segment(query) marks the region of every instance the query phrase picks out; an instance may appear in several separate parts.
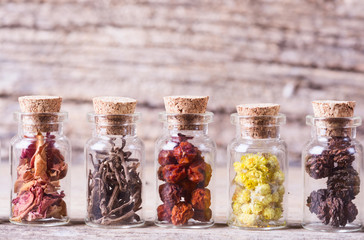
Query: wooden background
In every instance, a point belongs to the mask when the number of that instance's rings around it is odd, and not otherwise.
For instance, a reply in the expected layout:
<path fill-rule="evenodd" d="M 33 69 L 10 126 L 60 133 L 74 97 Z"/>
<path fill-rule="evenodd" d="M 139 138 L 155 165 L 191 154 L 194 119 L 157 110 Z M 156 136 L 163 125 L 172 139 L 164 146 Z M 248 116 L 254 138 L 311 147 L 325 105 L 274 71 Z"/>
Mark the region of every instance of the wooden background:
<path fill-rule="evenodd" d="M 229 114 L 235 111 L 235 105 L 240 103 L 273 102 L 282 104 L 281 111 L 287 115 L 289 121 L 281 133 L 288 143 L 290 163 L 299 166 L 301 149 L 311 130 L 305 126 L 305 115 L 312 113 L 310 101 L 316 99 L 356 100 L 358 104 L 356 111 L 358 115 L 364 116 L 364 1 L 358 0 L 151 0 L 0 0 L 0 132 L 3 144 L 2 157 L 6 158 L 9 139 L 16 133 L 16 125 L 12 119 L 12 112 L 18 110 L 17 96 L 33 94 L 51 94 L 64 96 L 63 110 L 69 112 L 70 116 L 66 131 L 74 146 L 74 160 L 82 163 L 82 149 L 86 140 L 92 133 L 86 121 L 86 113 L 92 110 L 91 97 L 103 95 L 127 96 L 138 99 L 138 111 L 143 112 L 143 120 L 139 127 L 139 134 L 146 144 L 148 162 L 153 162 L 153 143 L 162 130 L 157 115 L 163 108 L 162 96 L 176 94 L 210 95 L 211 99 L 207 108 L 215 113 L 215 122 L 210 125 L 210 134 L 217 142 L 219 149 L 218 163 L 226 162 L 226 145 L 233 138 L 235 129 L 229 122 Z M 359 139 L 364 139 L 364 127 L 359 129 Z"/>

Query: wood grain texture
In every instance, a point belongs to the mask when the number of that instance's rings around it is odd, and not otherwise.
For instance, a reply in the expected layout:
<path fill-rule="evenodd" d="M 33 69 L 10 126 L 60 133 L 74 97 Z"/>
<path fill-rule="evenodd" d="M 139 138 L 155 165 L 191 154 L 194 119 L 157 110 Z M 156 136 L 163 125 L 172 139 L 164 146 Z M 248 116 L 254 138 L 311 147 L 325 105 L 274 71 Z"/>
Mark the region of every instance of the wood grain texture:
<path fill-rule="evenodd" d="M 0 132 L 5 143 L 17 131 L 11 120 L 11 113 L 18 109 L 16 97 L 27 94 L 61 94 L 65 100 L 63 110 L 70 112 L 71 119 L 66 129 L 74 146 L 75 161 L 81 161 L 83 144 L 91 134 L 85 120 L 86 111 L 91 111 L 91 97 L 105 95 L 129 96 L 138 99 L 138 110 L 144 114 L 143 122 L 139 128 L 139 134 L 146 144 L 148 161 L 153 161 L 153 142 L 160 133 L 161 127 L 157 120 L 157 113 L 163 109 L 162 96 L 176 94 L 210 95 L 209 110 L 215 112 L 215 122 L 210 125 L 210 133 L 219 146 L 219 163 L 225 163 L 225 148 L 234 135 L 234 129 L 229 122 L 229 115 L 238 103 L 265 102 L 276 102 L 282 104 L 282 112 L 288 115 L 288 123 L 281 131 L 288 144 L 290 161 L 298 163 L 303 144 L 309 137 L 309 128 L 305 126 L 304 116 L 312 112 L 310 101 L 316 99 L 345 99 L 358 101 L 357 114 L 364 116 L 364 2 L 359 0 L 302 0 L 298 1 L 282 0 L 125 0 L 0 0 L 0 109 L 2 116 Z M 364 139 L 364 131 L 360 128 L 359 139 Z"/>

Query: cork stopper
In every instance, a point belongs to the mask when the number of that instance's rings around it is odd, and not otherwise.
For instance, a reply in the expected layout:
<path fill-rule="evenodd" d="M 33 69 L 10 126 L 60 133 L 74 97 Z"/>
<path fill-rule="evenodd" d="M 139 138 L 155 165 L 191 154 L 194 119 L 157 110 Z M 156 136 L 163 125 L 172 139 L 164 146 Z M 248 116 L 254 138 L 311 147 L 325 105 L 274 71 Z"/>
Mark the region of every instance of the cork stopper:
<path fill-rule="evenodd" d="M 170 125 L 169 128 L 173 128 L 173 126 L 177 126 L 177 130 L 201 130 L 202 128 L 201 122 L 203 121 L 203 116 L 197 114 L 202 114 L 206 113 L 207 104 L 209 99 L 209 96 L 165 96 L 164 99 L 165 107 L 167 114 L 171 114 L 167 120 Z"/>
<path fill-rule="evenodd" d="M 55 113 L 60 112 L 62 100 L 61 96 L 23 96 L 18 98 L 19 103 L 21 112 L 26 113 L 35 113 L 28 116 L 24 116 L 22 122 L 24 131 L 35 132 L 52 132 L 58 130 L 58 117 Z"/>
<path fill-rule="evenodd" d="M 60 96 L 23 96 L 18 98 L 18 99 L 20 106 L 21 111 L 25 113 L 52 113 L 59 112 L 61 107 L 62 99 Z"/>
<path fill-rule="evenodd" d="M 353 117 L 354 113 L 354 110 L 356 103 L 355 101 L 339 101 L 327 100 L 324 100 L 320 101 L 313 101 L 312 104 L 315 117 L 330 117 L 334 118 L 349 117 Z"/>
<path fill-rule="evenodd" d="M 239 115 L 245 117 L 240 119 L 240 123 L 242 127 L 242 135 L 256 139 L 273 138 L 278 136 L 279 132 L 277 125 L 277 119 L 273 116 L 277 116 L 279 112 L 280 106 L 279 104 L 267 103 L 260 103 L 256 104 L 245 104 L 237 105 L 236 108 Z"/>
<path fill-rule="evenodd" d="M 257 104 L 244 104 L 236 106 L 238 114 L 242 116 L 274 116 L 278 115 L 280 107 L 280 105 L 279 104 L 267 103 L 261 103 Z"/>
<path fill-rule="evenodd" d="M 105 96 L 103 97 L 97 97 L 93 98 L 93 105 L 95 114 L 100 115 L 96 117 L 96 128 L 97 132 L 102 133 L 108 135 L 125 135 L 130 133 L 134 127 L 129 124 L 133 123 L 133 117 L 129 114 L 134 114 L 137 102 L 135 99 L 123 97 L 117 97 Z"/>
<path fill-rule="evenodd" d="M 313 109 L 315 117 L 320 118 L 326 118 L 318 121 L 316 123 L 320 135 L 329 136 L 351 136 L 351 128 L 345 127 L 351 122 L 350 118 L 354 116 L 354 110 L 356 103 L 355 101 L 345 101 L 323 100 L 318 100 L 312 102 Z"/>

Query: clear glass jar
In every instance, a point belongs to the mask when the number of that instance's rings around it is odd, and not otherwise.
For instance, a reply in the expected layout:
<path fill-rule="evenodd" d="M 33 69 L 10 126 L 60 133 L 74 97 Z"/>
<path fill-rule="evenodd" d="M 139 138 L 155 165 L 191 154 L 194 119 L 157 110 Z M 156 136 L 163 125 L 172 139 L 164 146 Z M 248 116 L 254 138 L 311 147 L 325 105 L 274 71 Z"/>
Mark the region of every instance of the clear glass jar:
<path fill-rule="evenodd" d="M 280 126 L 285 123 L 285 115 L 281 114 L 274 116 L 241 116 L 236 113 L 231 115 L 231 123 L 236 126 L 236 136 L 228 146 L 229 194 L 230 202 L 228 224 L 231 227 L 256 230 L 261 229 L 265 230 L 282 228 L 286 226 L 287 206 L 286 186 L 287 166 L 286 144 L 280 137 Z M 269 123 L 264 125 L 261 123 Z"/>
<path fill-rule="evenodd" d="M 304 182 L 303 213 L 302 226 L 307 229 L 311 230 L 329 232 L 344 232 L 359 231 L 362 226 L 360 211 L 361 207 L 360 180 L 360 175 L 363 153 L 362 145 L 356 139 L 356 128 L 361 125 L 361 117 L 335 118 L 320 118 L 312 116 L 307 116 L 306 121 L 307 125 L 311 126 L 311 139 L 305 146 L 302 153 L 302 159 Z"/>
<path fill-rule="evenodd" d="M 164 125 L 163 135 L 157 140 L 155 148 L 155 170 L 157 174 L 156 187 L 157 185 L 156 215 L 155 224 L 162 227 L 193 228 L 211 227 L 214 223 L 214 174 L 216 150 L 216 145 L 212 139 L 207 135 L 208 129 L 208 123 L 212 123 L 213 115 L 210 111 L 203 114 L 170 114 L 162 111 L 159 116 Z"/>
<path fill-rule="evenodd" d="M 67 224 L 70 220 L 67 211 L 70 205 L 70 175 L 68 171 L 71 163 L 71 147 L 69 141 L 63 132 L 63 124 L 67 117 L 67 113 L 20 113 L 18 112 L 13 115 L 18 123 L 18 134 L 11 140 L 10 149 L 10 159 L 12 184 L 11 193 L 11 203 L 10 222 L 23 225 L 34 225 L 51 226 Z"/>
<path fill-rule="evenodd" d="M 141 117 L 141 113 L 113 115 L 97 115 L 91 112 L 87 118 L 93 125 L 93 134 L 92 138 L 88 140 L 85 146 L 87 185 L 87 214 L 85 219 L 86 225 L 97 227 L 122 228 L 137 227 L 144 224 L 142 204 L 142 192 L 143 186 L 142 177 L 145 151 L 143 142 L 139 139 L 136 133 L 136 125 Z"/>

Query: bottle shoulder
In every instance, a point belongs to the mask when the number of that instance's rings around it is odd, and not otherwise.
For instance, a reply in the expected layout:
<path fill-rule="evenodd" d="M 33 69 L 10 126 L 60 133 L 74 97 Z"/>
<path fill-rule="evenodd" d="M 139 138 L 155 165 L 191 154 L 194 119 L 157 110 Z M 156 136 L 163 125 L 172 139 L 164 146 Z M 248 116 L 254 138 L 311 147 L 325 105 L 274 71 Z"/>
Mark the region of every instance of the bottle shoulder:
<path fill-rule="evenodd" d="M 144 144 L 142 140 L 136 135 L 132 135 L 128 136 L 119 136 L 121 137 L 113 136 L 94 136 L 87 140 L 85 147 L 87 149 L 99 151 L 109 150 L 114 147 L 125 147 L 125 149 L 132 150 L 130 149 L 136 150 L 140 149 L 140 150 L 144 149 Z"/>
<path fill-rule="evenodd" d="M 282 139 L 245 139 L 239 138 L 241 139 L 234 138 L 230 143 L 228 146 L 228 151 L 231 152 L 242 152 L 240 153 L 249 152 L 271 152 L 282 151 L 286 152 L 287 150 L 287 146 L 286 142 Z"/>
<path fill-rule="evenodd" d="M 216 149 L 216 144 L 215 142 L 209 135 L 205 134 L 185 134 L 187 135 L 184 135 L 188 137 L 187 141 L 195 146 L 201 150 L 207 150 L 205 151 L 211 150 L 209 151 Z M 157 149 L 159 149 L 172 150 L 178 143 L 178 139 L 177 141 L 178 135 L 174 135 L 166 133 L 165 133 L 162 135 L 157 139 L 155 144 Z"/>

